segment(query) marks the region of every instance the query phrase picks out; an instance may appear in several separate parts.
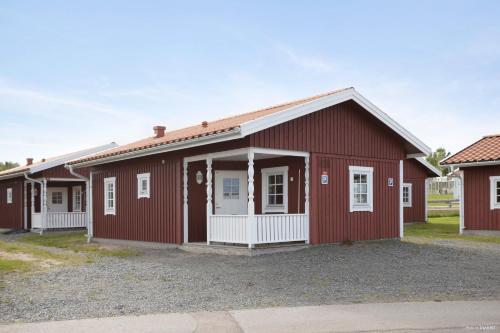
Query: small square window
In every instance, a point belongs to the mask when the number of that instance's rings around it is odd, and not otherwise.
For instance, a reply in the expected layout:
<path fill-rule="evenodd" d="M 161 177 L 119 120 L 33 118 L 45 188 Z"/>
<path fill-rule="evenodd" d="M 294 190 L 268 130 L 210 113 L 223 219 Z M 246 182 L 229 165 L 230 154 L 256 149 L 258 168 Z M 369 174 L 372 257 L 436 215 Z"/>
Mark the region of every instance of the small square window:
<path fill-rule="evenodd" d="M 137 192 L 138 198 L 150 198 L 150 173 L 143 173 L 137 175 Z"/>
<path fill-rule="evenodd" d="M 238 178 L 224 178 L 223 181 L 223 198 L 228 200 L 235 199 L 239 199 L 240 191 L 240 179 Z"/>
<path fill-rule="evenodd" d="M 61 192 L 52 192 L 52 196 L 51 200 L 52 204 L 63 204 L 63 193 Z"/>

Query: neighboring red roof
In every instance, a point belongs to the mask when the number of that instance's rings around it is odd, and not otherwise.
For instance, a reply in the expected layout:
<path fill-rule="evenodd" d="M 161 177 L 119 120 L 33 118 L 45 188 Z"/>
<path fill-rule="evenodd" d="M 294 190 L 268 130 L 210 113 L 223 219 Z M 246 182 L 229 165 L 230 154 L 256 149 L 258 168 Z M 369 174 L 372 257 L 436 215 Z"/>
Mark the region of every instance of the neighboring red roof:
<path fill-rule="evenodd" d="M 457 164 L 472 163 L 477 162 L 500 161 L 500 134 L 495 135 L 490 135 L 483 137 L 483 138 L 441 162 L 442 165 Z"/>
<path fill-rule="evenodd" d="M 346 88 L 318 95 L 281 104 L 255 111 L 234 116 L 213 121 L 208 121 L 205 128 L 201 122 L 197 125 L 192 126 L 177 130 L 166 132 L 164 136 L 159 138 L 151 137 L 115 148 L 108 150 L 104 153 L 100 153 L 77 160 L 73 161 L 67 164 L 75 164 L 123 154 L 169 144 L 188 140 L 220 133 L 229 132 L 238 128 L 241 124 L 300 105 L 313 101 L 320 98 L 339 93 L 352 88 Z"/>

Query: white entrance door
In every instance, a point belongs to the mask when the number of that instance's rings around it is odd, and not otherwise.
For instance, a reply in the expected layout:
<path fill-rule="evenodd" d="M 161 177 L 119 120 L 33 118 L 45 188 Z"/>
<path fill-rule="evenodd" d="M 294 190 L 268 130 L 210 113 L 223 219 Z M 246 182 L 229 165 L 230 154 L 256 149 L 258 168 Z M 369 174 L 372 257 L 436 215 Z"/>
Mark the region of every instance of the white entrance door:
<path fill-rule="evenodd" d="M 47 206 L 48 212 L 68 212 L 68 192 L 67 188 L 63 187 L 47 187 Z"/>
<path fill-rule="evenodd" d="M 248 194 L 247 189 L 247 171 L 219 170 L 215 170 L 215 215 L 247 215 L 247 198 Z"/>

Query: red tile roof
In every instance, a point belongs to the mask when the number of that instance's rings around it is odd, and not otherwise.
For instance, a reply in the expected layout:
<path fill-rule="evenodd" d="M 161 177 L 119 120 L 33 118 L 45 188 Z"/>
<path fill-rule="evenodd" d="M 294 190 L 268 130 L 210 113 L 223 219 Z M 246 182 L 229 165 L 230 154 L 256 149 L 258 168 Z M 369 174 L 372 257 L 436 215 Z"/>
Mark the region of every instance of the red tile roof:
<path fill-rule="evenodd" d="M 454 164 L 458 164 L 479 162 L 496 161 L 500 161 L 500 134 L 495 135 L 489 135 L 484 137 L 478 141 L 469 146 L 444 160 L 441 164 L 445 165 Z"/>
<path fill-rule="evenodd" d="M 100 153 L 77 160 L 73 161 L 67 164 L 76 164 L 137 151 L 184 141 L 197 138 L 231 131 L 239 128 L 240 124 L 257 119 L 265 116 L 283 111 L 292 107 L 307 103 L 323 97 L 339 93 L 352 88 L 346 88 L 306 98 L 285 103 L 266 108 L 251 112 L 233 116 L 213 121 L 209 121 L 205 124 L 200 124 L 168 132 L 165 132 L 164 136 L 159 138 L 151 137 L 128 144 L 120 146 L 114 149 L 108 150 L 104 153 Z"/>

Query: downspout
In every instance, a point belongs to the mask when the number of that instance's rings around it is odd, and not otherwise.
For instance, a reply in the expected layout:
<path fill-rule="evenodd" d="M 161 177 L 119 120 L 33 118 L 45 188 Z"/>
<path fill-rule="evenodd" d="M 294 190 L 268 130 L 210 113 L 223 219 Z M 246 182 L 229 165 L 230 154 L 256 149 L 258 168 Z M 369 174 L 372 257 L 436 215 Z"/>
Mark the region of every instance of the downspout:
<path fill-rule="evenodd" d="M 40 197 L 42 197 L 43 193 L 43 188 L 44 184 L 43 181 L 40 181 L 29 177 L 27 172 L 23 174 L 25 178 L 33 183 L 34 182 L 40 184 Z M 42 215 L 42 229 L 40 233 L 41 234 L 43 234 L 43 225 L 44 227 L 43 219 L 45 219 L 44 205 L 41 204 L 40 206 L 40 210 Z M 32 216 L 33 216 L 34 211 L 31 212 Z M 34 187 L 30 190 L 33 191 L 34 191 Z"/>
<path fill-rule="evenodd" d="M 82 175 L 75 172 L 72 165 L 65 165 L 65 168 L 67 168 L 71 175 L 83 180 L 86 182 L 86 200 L 87 222 L 87 242 L 90 243 L 93 236 L 93 230 L 92 209 L 92 183 L 91 179 L 93 174 L 91 173 L 90 179 Z"/>

